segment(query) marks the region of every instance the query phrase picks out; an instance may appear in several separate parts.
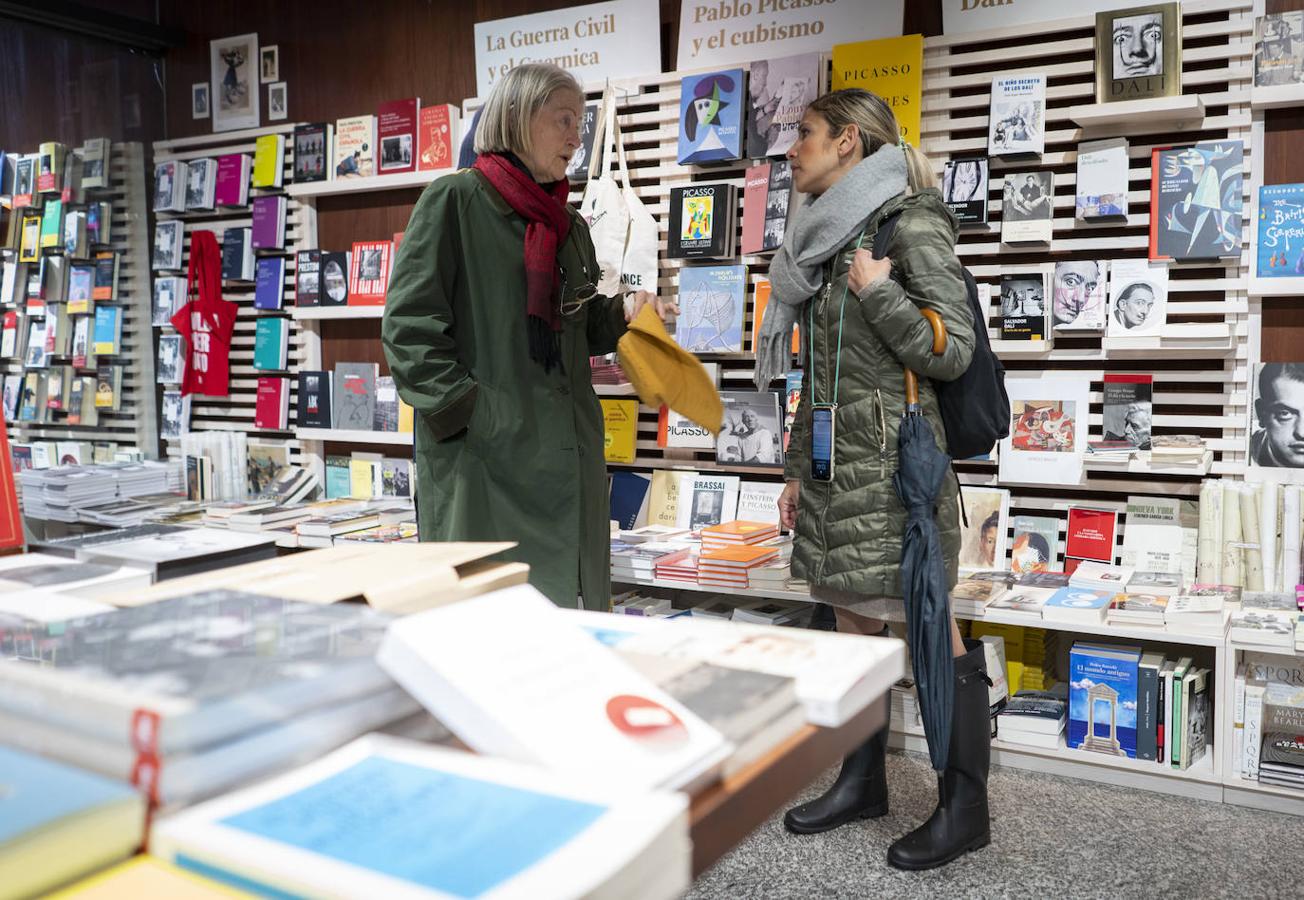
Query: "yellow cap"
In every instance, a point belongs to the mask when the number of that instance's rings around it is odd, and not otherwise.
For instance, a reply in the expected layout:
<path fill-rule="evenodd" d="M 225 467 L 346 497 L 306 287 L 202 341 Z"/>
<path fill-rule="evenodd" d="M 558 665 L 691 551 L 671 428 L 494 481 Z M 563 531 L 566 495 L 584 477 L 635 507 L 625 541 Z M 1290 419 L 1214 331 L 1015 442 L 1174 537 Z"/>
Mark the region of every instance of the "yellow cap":
<path fill-rule="evenodd" d="M 700 361 L 671 338 L 651 304 L 646 304 L 630 324 L 626 333 L 619 339 L 617 347 L 620 365 L 644 404 L 657 408 L 663 405 L 684 416 L 714 434 L 718 434 L 722 428 L 723 408 L 717 389 Z"/>

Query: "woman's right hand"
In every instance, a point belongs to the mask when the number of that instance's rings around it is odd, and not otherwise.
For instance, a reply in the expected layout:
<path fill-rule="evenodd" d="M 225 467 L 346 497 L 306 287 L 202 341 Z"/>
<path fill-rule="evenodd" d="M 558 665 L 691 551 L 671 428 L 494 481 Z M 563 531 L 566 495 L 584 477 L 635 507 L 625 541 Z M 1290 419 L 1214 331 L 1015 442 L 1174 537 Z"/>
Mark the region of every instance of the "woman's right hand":
<path fill-rule="evenodd" d="M 778 499 L 777 503 L 779 510 L 781 525 L 786 529 L 790 531 L 794 530 L 797 518 L 800 487 L 800 481 L 787 481 Z"/>

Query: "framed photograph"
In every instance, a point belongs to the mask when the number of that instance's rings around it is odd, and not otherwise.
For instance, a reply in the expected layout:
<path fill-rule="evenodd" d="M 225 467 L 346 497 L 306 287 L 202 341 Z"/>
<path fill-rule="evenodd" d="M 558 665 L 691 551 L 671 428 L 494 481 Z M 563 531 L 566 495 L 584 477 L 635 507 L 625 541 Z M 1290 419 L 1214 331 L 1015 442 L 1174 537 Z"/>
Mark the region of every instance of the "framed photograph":
<path fill-rule="evenodd" d="M 967 485 L 963 491 L 968 521 L 968 527 L 961 521 L 961 548 L 959 558 L 959 567 L 962 572 L 1002 570 L 1006 568 L 1006 543 L 1010 497 L 1009 490 L 972 486 Z"/>
<path fill-rule="evenodd" d="M 213 130 L 217 132 L 258 127 L 260 123 L 260 110 L 258 82 L 253 73 L 258 55 L 257 34 L 251 33 L 210 41 L 210 58 Z"/>
<path fill-rule="evenodd" d="M 210 117 L 210 87 L 208 83 L 193 83 L 192 88 L 192 119 L 204 119 Z"/>
<path fill-rule="evenodd" d="M 268 85 L 268 121 L 285 120 L 287 116 L 286 83 L 282 81 Z"/>
<path fill-rule="evenodd" d="M 1296 362 L 1257 363 L 1252 387 L 1254 400 L 1251 414 L 1249 448 L 1250 465 L 1254 467 L 1295 470 L 1296 475 L 1304 474 L 1304 363 Z M 1293 477 L 1289 480 L 1304 480 Z"/>
<path fill-rule="evenodd" d="M 1096 47 L 1097 101 L 1101 103 L 1179 95 L 1181 90 L 1181 10 L 1178 2 L 1160 4 L 1096 13 Z"/>
<path fill-rule="evenodd" d="M 261 49 L 259 53 L 259 84 L 269 84 L 279 81 L 279 45 L 270 45 Z"/>

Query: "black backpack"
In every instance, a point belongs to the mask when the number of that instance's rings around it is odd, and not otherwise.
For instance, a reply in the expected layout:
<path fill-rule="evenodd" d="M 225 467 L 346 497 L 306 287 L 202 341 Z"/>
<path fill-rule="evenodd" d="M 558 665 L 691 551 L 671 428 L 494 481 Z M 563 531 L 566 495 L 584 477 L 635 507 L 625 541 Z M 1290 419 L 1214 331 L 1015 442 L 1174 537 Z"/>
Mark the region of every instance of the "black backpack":
<path fill-rule="evenodd" d="M 1005 369 L 992 350 L 987 330 L 987 316 L 979 305 L 977 285 L 968 269 L 962 266 L 975 339 L 971 363 L 965 372 L 953 381 L 933 381 L 939 404 L 949 455 L 956 461 L 991 452 L 998 441 L 1010 435 L 1011 407 L 1005 385 Z M 884 258 L 900 214 L 896 213 L 881 221 L 874 238 L 872 251 L 875 258 Z"/>

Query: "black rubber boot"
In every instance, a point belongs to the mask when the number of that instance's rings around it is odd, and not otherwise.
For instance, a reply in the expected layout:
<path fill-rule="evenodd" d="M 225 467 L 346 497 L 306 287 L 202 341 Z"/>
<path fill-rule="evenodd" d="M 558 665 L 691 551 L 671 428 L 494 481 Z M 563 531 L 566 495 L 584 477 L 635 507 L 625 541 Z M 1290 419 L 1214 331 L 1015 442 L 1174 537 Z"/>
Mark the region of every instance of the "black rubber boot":
<path fill-rule="evenodd" d="M 947 768 L 939 778 L 939 804 L 928 820 L 918 828 L 894 842 L 888 850 L 888 864 L 900 869 L 919 870 L 941 866 L 969 851 L 979 849 L 991 842 L 987 789 L 990 755 L 989 695 L 982 642 L 965 640 L 966 654 L 955 659 L 955 700 Z"/>
<path fill-rule="evenodd" d="M 831 788 L 820 797 L 789 810 L 784 817 L 784 825 L 789 831 L 801 834 L 812 834 L 830 830 L 854 820 L 880 817 L 888 813 L 888 798 L 885 765 L 889 726 L 885 726 L 845 758 L 840 772 Z"/>

